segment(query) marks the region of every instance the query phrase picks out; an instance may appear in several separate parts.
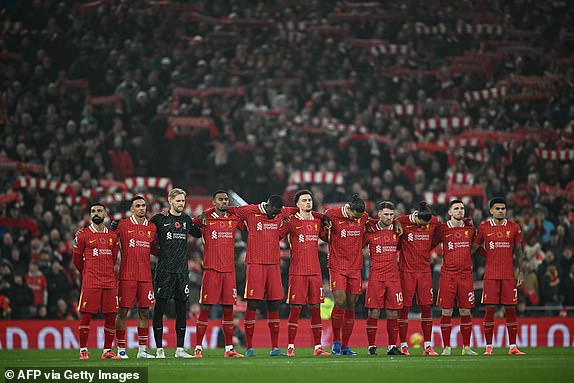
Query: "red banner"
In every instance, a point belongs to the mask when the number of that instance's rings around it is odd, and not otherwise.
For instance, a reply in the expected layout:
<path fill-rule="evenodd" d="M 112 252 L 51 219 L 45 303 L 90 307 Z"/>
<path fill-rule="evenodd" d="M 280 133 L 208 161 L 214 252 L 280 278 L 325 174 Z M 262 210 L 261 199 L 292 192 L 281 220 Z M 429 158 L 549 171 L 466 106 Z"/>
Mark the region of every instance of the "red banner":
<path fill-rule="evenodd" d="M 77 329 L 79 321 L 31 321 L 0 321 L 0 349 L 79 349 Z M 557 317 L 545 318 L 520 318 L 519 323 L 517 343 L 518 347 L 574 347 L 574 317 L 561 318 Z M 353 348 L 367 347 L 366 320 L 357 320 L 350 343 Z M 91 326 L 91 330 L 88 342 L 89 347 L 103 348 L 104 333 L 102 320 L 93 320 Z M 296 344 L 300 347 L 312 347 L 313 343 L 309 320 L 300 320 Z M 254 341 L 254 347 L 269 347 L 269 338 L 266 320 L 257 320 Z M 493 347 L 504 347 L 508 345 L 505 319 L 496 319 L 493 340 Z M 211 321 L 203 344 L 204 348 L 217 348 L 217 336 L 220 326 L 220 321 Z M 482 329 L 481 319 L 475 318 L 473 324 L 471 346 L 481 348 L 485 346 Z M 174 320 L 166 320 L 164 324 L 164 335 L 163 339 L 165 347 L 175 347 L 176 340 Z M 128 320 L 126 335 L 128 348 L 137 348 L 138 341 L 137 328 L 137 320 Z M 195 341 L 195 325 L 188 320 L 184 347 L 193 348 Z M 458 320 L 454 320 L 451 337 L 451 347 L 460 347 L 462 342 Z M 435 318 L 432 335 L 432 340 L 438 348 L 442 345 L 439 320 Z M 377 343 L 382 347 L 387 345 L 385 320 L 380 320 Z M 328 347 L 331 343 L 331 333 L 330 321 L 324 321 L 322 344 Z M 283 347 L 287 345 L 287 320 L 281 320 L 280 345 Z M 409 339 L 412 334 L 420 331 L 420 320 L 412 320 L 409 324 Z M 150 347 L 155 348 L 153 336 L 150 336 Z"/>

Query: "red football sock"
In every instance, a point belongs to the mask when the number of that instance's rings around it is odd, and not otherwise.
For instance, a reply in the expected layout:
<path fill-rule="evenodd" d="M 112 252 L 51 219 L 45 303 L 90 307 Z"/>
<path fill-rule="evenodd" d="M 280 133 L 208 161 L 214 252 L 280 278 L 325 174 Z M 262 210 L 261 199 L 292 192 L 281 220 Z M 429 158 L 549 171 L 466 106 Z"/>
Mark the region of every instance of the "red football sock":
<path fill-rule="evenodd" d="M 470 341 L 472 326 L 472 320 L 470 315 L 462 315 L 460 316 L 460 320 L 461 322 L 460 327 L 462 338 L 463 346 L 470 346 Z"/>
<path fill-rule="evenodd" d="M 87 343 L 89 332 L 90 327 L 89 326 L 93 315 L 89 313 L 86 313 L 82 312 L 81 314 L 80 323 L 78 328 L 79 332 L 79 340 L 80 348 L 85 348 L 87 347 Z"/>
<path fill-rule="evenodd" d="M 407 342 L 408 322 L 408 315 L 410 308 L 405 306 L 402 310 L 399 311 L 398 325 L 400 342 L 402 343 Z"/>
<path fill-rule="evenodd" d="M 322 321 L 320 313 L 320 307 L 319 306 L 310 308 L 311 314 L 311 327 L 314 341 L 314 345 L 321 345 L 322 329 Z"/>
<path fill-rule="evenodd" d="M 440 325 L 444 347 L 449 347 L 450 345 L 450 339 L 452 327 L 451 321 L 451 317 L 450 316 L 442 315 L 441 318 Z"/>
<path fill-rule="evenodd" d="M 297 332 L 298 327 L 298 323 L 302 307 L 300 306 L 291 306 L 290 311 L 290 315 L 288 321 L 288 344 L 294 344 Z"/>
<path fill-rule="evenodd" d="M 517 321 L 516 308 L 513 306 L 505 306 L 506 314 L 506 324 L 508 333 L 509 343 L 511 345 L 516 345 L 517 331 L 518 324 Z"/>
<path fill-rule="evenodd" d="M 115 327 L 116 313 L 104 313 L 105 320 L 104 331 L 104 349 L 111 349 L 112 347 L 113 341 L 115 337 L 115 331 L 116 333 Z"/>
<path fill-rule="evenodd" d="M 225 340 L 225 346 L 232 346 L 233 344 L 234 325 L 233 320 L 233 309 L 224 309 L 223 311 L 222 326 L 224 334 Z"/>
<path fill-rule="evenodd" d="M 277 348 L 278 346 L 278 342 L 280 326 L 280 322 L 279 315 L 278 311 L 269 311 L 268 314 L 268 325 L 270 333 L 272 348 Z"/>
<path fill-rule="evenodd" d="M 376 345 L 376 336 L 378 328 L 378 319 L 369 317 L 366 322 L 366 329 L 368 341 L 368 346 L 372 346 Z"/>
<path fill-rule="evenodd" d="M 333 342 L 340 342 L 341 340 L 341 328 L 343 324 L 343 321 L 344 309 L 338 307 L 334 307 L 332 311 L 331 317 L 333 334 Z"/>
<path fill-rule="evenodd" d="M 386 319 L 387 325 L 388 345 L 396 345 L 397 338 L 398 332 L 398 320 L 396 319 Z"/>
<path fill-rule="evenodd" d="M 210 310 L 206 309 L 201 309 L 199 316 L 196 322 L 196 346 L 201 346 L 208 326 L 208 322 L 209 318 Z"/>
<path fill-rule="evenodd" d="M 420 305 L 421 313 L 421 326 L 423 334 L 424 340 L 426 342 L 430 342 L 432 333 L 432 320 L 431 309 L 430 305 Z"/>
<path fill-rule="evenodd" d="M 149 332 L 149 327 L 139 327 L 137 328 L 138 334 L 138 342 L 139 346 L 147 346 L 148 342 Z"/>
<path fill-rule="evenodd" d="M 125 329 L 119 330 L 121 329 L 116 329 L 116 335 L 117 347 L 120 348 L 126 348 L 126 331 Z"/>
<path fill-rule="evenodd" d="M 342 329 L 342 347 L 348 346 L 350 337 L 352 333 L 354 325 L 355 319 L 355 315 L 354 310 L 345 310 L 344 315 L 344 321 Z"/>
<path fill-rule="evenodd" d="M 491 307 L 487 306 L 486 308 L 483 325 L 484 325 L 484 333 L 487 346 L 488 345 L 492 345 L 493 332 L 494 328 L 494 321 L 495 307 Z"/>
<path fill-rule="evenodd" d="M 253 337 L 255 325 L 256 310 L 251 310 L 247 309 L 246 312 L 244 320 L 244 329 L 246 337 L 246 349 L 249 349 L 253 347 L 252 344 Z"/>

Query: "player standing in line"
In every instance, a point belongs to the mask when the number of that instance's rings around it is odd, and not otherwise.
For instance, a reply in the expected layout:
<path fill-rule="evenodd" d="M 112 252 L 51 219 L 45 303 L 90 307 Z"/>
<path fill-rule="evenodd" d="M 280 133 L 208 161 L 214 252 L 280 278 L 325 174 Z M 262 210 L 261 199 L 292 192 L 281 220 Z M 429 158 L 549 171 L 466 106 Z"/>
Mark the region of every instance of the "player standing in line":
<path fill-rule="evenodd" d="M 115 322 L 118 305 L 116 278 L 114 268 L 117 260 L 118 248 L 118 239 L 117 234 L 110 231 L 103 223 L 107 215 L 105 206 L 98 202 L 90 205 L 90 218 L 92 223 L 87 227 L 76 234 L 73 251 L 73 263 L 82 275 L 82 287 L 78 305 L 81 315 L 79 329 L 80 350 L 79 354 L 80 360 L 89 360 L 89 355 L 87 344 L 90 328 L 90 323 L 93 316 L 101 310 L 105 317 L 104 332 L 104 347 L 101 359 L 120 359 L 112 352 L 112 345 L 115 334 Z"/>
<path fill-rule="evenodd" d="M 245 230 L 245 225 L 237 216 L 228 214 L 229 200 L 227 192 L 223 190 L 218 190 L 213 193 L 212 202 L 215 208 L 213 212 L 205 217 L 204 223 L 199 215 L 193 219 L 193 223 L 201 228 L 204 248 L 203 263 L 203 273 L 200 297 L 201 310 L 196 325 L 196 342 L 194 358 L 202 358 L 202 343 L 207 328 L 211 306 L 215 304 L 221 304 L 223 309 L 222 326 L 225 338 L 225 349 L 224 358 L 239 358 L 244 356 L 234 350 L 232 338 L 234 333 L 233 316 L 233 306 L 236 302 L 237 296 L 234 257 L 236 229 Z"/>
<path fill-rule="evenodd" d="M 156 214 L 150 221 L 156 225 L 157 233 L 157 241 L 160 248 L 158 256 L 158 262 L 155 272 L 155 296 L 156 300 L 153 318 L 153 329 L 157 349 L 155 358 L 164 359 L 165 355 L 163 344 L 163 317 L 166 306 L 170 298 L 174 297 L 176 317 L 175 326 L 177 341 L 176 358 L 193 358 L 184 349 L 184 341 L 186 330 L 186 302 L 189 296 L 189 275 L 187 253 L 187 237 L 189 233 L 195 237 L 201 237 L 201 231 L 192 224 L 192 219 L 183 212 L 185 206 L 186 194 L 184 190 L 174 187 L 167 196 L 170 207 L 168 214 Z"/>
<path fill-rule="evenodd" d="M 437 296 L 437 306 L 442 307 L 441 328 L 444 349 L 441 355 L 451 356 L 450 338 L 452 326 L 451 321 L 455 299 L 458 303 L 460 316 L 460 328 L 463 344 L 462 355 L 478 355 L 470 347 L 470 342 L 472 326 L 471 310 L 474 306 L 475 298 L 473 282 L 471 247 L 475 232 L 471 219 L 465 220 L 465 206 L 461 200 L 452 200 L 449 204 L 448 214 L 450 219 L 445 223 L 441 223 L 435 232 L 435 239 L 443 243 L 443 262 L 441 270 L 439 290 Z"/>
<path fill-rule="evenodd" d="M 319 238 L 326 238 L 326 233 L 322 225 L 321 220 L 312 214 L 313 204 L 312 193 L 308 190 L 300 190 L 295 193 L 294 202 L 298 209 L 297 213 L 290 218 L 289 222 L 284 223 L 281 232 L 281 238 L 288 234 L 291 251 L 287 302 L 290 306 L 290 314 L 288 322 L 288 339 L 287 356 L 291 357 L 295 356 L 295 340 L 297 332 L 299 318 L 303 305 L 309 304 L 311 315 L 311 325 L 314 341 L 314 356 L 331 356 L 323 348 L 321 344 L 322 330 L 322 324 L 320 306 L 324 299 L 321 270 L 318 254 L 318 244 Z"/>
<path fill-rule="evenodd" d="M 401 352 L 405 355 L 409 355 L 408 344 L 406 340 L 408 328 L 408 315 L 415 293 L 417 297 L 417 303 L 421 310 L 421 325 L 424 338 L 424 356 L 435 356 L 439 355 L 434 350 L 431 342 L 432 324 L 431 306 L 433 302 L 433 289 L 430 262 L 430 252 L 435 245 L 433 241 L 433 235 L 439 221 L 433 216 L 429 207 L 425 201 L 420 201 L 418 210 L 411 214 L 399 217 L 395 220 L 403 225 L 403 234 L 400 240 L 400 247 L 399 266 L 404 303 L 403 309 L 399 312 L 399 335 L 401 343 Z"/>
<path fill-rule="evenodd" d="M 131 201 L 131 208 L 132 216 L 118 221 L 113 221 L 110 228 L 118 234 L 120 242 L 121 260 L 119 272 L 119 284 L 118 295 L 120 307 L 116 321 L 116 333 L 118 349 L 118 356 L 123 359 L 129 359 L 126 350 L 126 318 L 129 310 L 133 305 L 135 298 L 137 303 L 139 318 L 137 331 L 139 347 L 137 355 L 137 359 L 154 359 L 153 355 L 147 352 L 146 347 L 148 342 L 149 328 L 149 308 L 153 306 L 155 302 L 152 281 L 150 258 L 156 239 L 156 226 L 146 219 L 147 208 L 145 199 L 141 196 L 136 196 Z"/>
<path fill-rule="evenodd" d="M 327 210 L 325 214 L 332 222 L 331 227 L 328 233 L 329 251 L 328 265 L 330 276 L 330 282 L 335 301 L 335 306 L 331 314 L 333 334 L 332 355 L 356 355 L 357 353 L 351 350 L 348 344 L 354 326 L 355 306 L 358 297 L 361 292 L 361 271 L 363 267 L 362 242 L 369 216 L 365 211 L 365 202 L 356 195 L 353 195 L 351 201 L 340 208 L 334 208 Z"/>
<path fill-rule="evenodd" d="M 373 232 L 366 232 L 363 239 L 363 246 L 369 245 L 370 259 L 370 266 L 367 289 L 364 306 L 368 308 L 368 316 L 366 327 L 369 344 L 368 355 L 377 355 L 376 338 L 381 307 L 386 309 L 386 317 L 388 340 L 387 355 L 404 355 L 396 346 L 398 331 L 398 313 L 403 307 L 403 297 L 397 259 L 397 247 L 399 238 L 394 229 L 393 222 L 395 211 L 394 203 L 387 201 L 383 201 L 378 206 L 378 214 L 379 220 L 376 224 Z"/>
<path fill-rule="evenodd" d="M 525 354 L 518 349 L 516 343 L 517 327 L 516 306 L 518 302 L 517 287 L 521 286 L 524 279 L 523 271 L 518 269 L 524 255 L 521 243 L 522 239 L 521 227 L 516 223 L 506 219 L 506 200 L 502 197 L 495 197 L 489 203 L 490 213 L 493 217 L 479 225 L 477 234 L 471 251 L 472 255 L 484 242 L 486 257 L 482 303 L 486 305 L 486 310 L 484 320 L 484 330 L 486 341 L 485 355 L 493 355 L 492 341 L 494 328 L 494 315 L 497 303 L 505 306 L 507 328 L 509 343 L 509 349 L 508 354 L 515 355 L 521 355 Z"/>
<path fill-rule="evenodd" d="M 256 356 L 252 345 L 255 326 L 256 311 L 260 301 L 265 300 L 267 304 L 268 314 L 268 324 L 272 348 L 269 356 L 285 356 L 278 347 L 279 329 L 280 331 L 279 306 L 284 296 L 281 277 L 280 264 L 280 230 L 283 219 L 289 216 L 288 211 L 282 212 L 283 204 L 282 198 L 277 195 L 271 195 L 266 202 L 238 207 L 229 207 L 229 212 L 236 215 L 245 222 L 248 230 L 248 235 L 246 255 L 247 270 L 244 297 L 248 302 L 244 322 L 244 326 L 246 337 L 246 351 L 245 356 L 252 357 Z"/>

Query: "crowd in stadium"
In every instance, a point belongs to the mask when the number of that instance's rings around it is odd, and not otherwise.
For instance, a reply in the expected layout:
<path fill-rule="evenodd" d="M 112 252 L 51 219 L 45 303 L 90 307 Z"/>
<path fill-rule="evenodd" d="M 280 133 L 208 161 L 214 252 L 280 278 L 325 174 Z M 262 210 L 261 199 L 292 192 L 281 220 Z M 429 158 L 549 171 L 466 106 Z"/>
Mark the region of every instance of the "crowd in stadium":
<path fill-rule="evenodd" d="M 310 187 L 318 210 L 348 201 L 354 192 L 362 196 L 372 217 L 378 201 L 393 200 L 400 215 L 410 213 L 422 199 L 432 205 L 433 213 L 443 217 L 450 199 L 461 198 L 476 226 L 488 216 L 488 200 L 496 196 L 506 196 L 509 217 L 522 225 L 528 274 L 519 295 L 519 315 L 574 315 L 574 167 L 574 20 L 572 7 L 561 1 L 374 2 L 364 3 L 289 0 L 285 2 L 210 1 L 193 3 L 134 1 L 78 1 L 28 0 L 2 10 L 0 48 L 0 238 L 0 318 L 76 319 L 80 280 L 71 258 L 74 234 L 88 223 L 88 201 L 105 201 L 111 216 L 127 212 L 130 193 L 147 193 L 153 214 L 165 207 L 166 188 L 125 187 L 132 177 L 165 177 L 194 196 L 209 195 L 216 189 L 232 189 L 250 203 L 265 201 L 270 194 L 281 194 L 289 205 L 297 188 Z M 197 300 L 201 279 L 201 242 L 189 239 L 191 304 Z M 239 294 L 245 285 L 245 237 L 235 242 Z M 474 257 L 475 289 L 480 292 L 484 260 Z M 433 260 L 433 272 L 439 276 L 441 260 L 439 249 Z M 327 246 L 321 246 L 320 258 L 326 274 Z M 286 277 L 289 264 L 286 249 L 281 269 Z M 367 314 L 359 304 L 358 315 Z"/>

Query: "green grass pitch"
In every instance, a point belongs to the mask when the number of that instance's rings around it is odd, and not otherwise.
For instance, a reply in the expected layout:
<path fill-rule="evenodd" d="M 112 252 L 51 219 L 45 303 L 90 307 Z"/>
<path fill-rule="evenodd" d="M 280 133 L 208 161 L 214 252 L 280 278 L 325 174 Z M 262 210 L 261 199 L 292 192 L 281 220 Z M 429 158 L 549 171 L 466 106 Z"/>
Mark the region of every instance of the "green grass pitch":
<path fill-rule="evenodd" d="M 356 349 L 358 356 L 343 356 L 320 358 L 312 357 L 312 348 L 298 348 L 294 358 L 280 357 L 269 357 L 267 349 L 257 349 L 257 358 L 223 359 L 223 350 L 205 350 L 203 359 L 174 359 L 174 349 L 166 349 L 167 360 L 136 360 L 136 350 L 128 350 L 129 360 L 99 360 L 101 350 L 91 349 L 91 361 L 78 361 L 78 352 L 74 350 L 0 350 L 0 359 L 3 367 L 148 367 L 149 382 L 168 382 L 172 383 L 199 382 L 259 383 L 300 382 L 412 382 L 451 382 L 468 383 L 472 382 L 491 383 L 496 382 L 515 383 L 538 382 L 542 383 L 557 382 L 574 382 L 574 348 L 540 348 L 522 349 L 528 354 L 523 356 L 508 356 L 505 349 L 496 349 L 493 356 L 460 357 L 460 349 L 454 349 L 451 357 L 422 357 L 422 349 L 412 349 L 410 357 L 387 357 L 384 347 L 379 349 L 379 355 L 374 357 L 367 356 L 366 349 Z"/>

